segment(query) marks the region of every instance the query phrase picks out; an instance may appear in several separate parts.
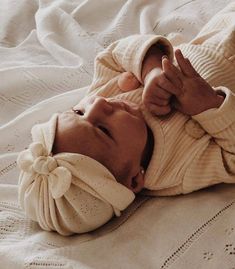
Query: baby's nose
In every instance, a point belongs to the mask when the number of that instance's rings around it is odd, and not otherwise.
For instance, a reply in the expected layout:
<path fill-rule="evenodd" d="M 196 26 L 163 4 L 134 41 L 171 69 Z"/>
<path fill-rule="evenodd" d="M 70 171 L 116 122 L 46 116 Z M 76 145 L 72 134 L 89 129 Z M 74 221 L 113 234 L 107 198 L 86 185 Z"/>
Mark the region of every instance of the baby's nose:
<path fill-rule="evenodd" d="M 93 122 L 94 121 L 103 119 L 109 115 L 111 115 L 113 112 L 113 108 L 112 106 L 105 98 L 101 97 L 97 97 L 93 103 L 94 104 L 91 104 L 90 108 L 87 114 L 87 119 Z"/>
<path fill-rule="evenodd" d="M 111 114 L 113 111 L 113 106 L 108 102 L 106 98 L 102 97 L 97 97 L 94 102 L 92 107 L 91 110 L 93 110 L 97 113 Z"/>

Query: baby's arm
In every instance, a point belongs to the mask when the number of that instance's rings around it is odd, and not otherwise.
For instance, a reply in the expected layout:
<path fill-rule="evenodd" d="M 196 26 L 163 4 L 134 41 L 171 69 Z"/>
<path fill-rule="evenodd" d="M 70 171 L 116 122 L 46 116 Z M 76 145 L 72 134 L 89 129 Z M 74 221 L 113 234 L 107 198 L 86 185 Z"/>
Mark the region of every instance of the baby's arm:
<path fill-rule="evenodd" d="M 134 35 L 117 41 L 112 44 L 105 50 L 96 57 L 95 64 L 95 69 L 93 81 L 89 91 L 89 93 L 102 95 L 105 96 L 110 96 L 110 87 L 113 91 L 113 95 L 117 94 L 122 92 L 118 86 L 117 79 L 126 71 L 134 75 L 137 80 L 137 84 L 143 84 L 142 75 L 144 76 L 145 73 L 143 68 L 142 68 L 145 64 L 146 57 L 153 48 L 161 53 L 157 60 L 159 61 L 157 66 L 161 66 L 161 56 L 166 53 L 171 60 L 173 57 L 173 49 L 169 41 L 165 38 L 160 36 L 152 35 Z M 154 65 L 154 61 L 146 65 L 147 66 Z M 105 88 L 107 88 L 107 93 L 105 89 Z"/>
<path fill-rule="evenodd" d="M 159 75 L 162 71 L 162 57 L 165 55 L 163 46 L 156 44 L 154 44 L 147 52 L 145 56 L 142 64 L 142 68 L 141 75 L 142 81 L 144 81 L 147 74 L 153 69 L 158 70 Z M 131 91 L 138 88 L 141 84 L 132 72 L 125 72 L 120 75 L 120 76 L 118 80 L 118 84 L 120 89 L 124 92 Z"/>
<path fill-rule="evenodd" d="M 195 122 L 199 123 L 201 127 L 205 130 L 205 133 L 198 142 L 204 145 L 195 157 L 193 161 L 189 164 L 183 179 L 183 192 L 186 193 L 212 185 L 219 183 L 235 183 L 235 105 L 235 96 L 229 89 L 222 87 L 218 87 L 224 92 L 225 98 L 223 102 L 219 108 L 215 108 L 209 109 L 191 117 Z"/>
<path fill-rule="evenodd" d="M 205 134 L 198 142 L 205 145 L 203 149 L 198 152 L 193 161 L 189 164 L 183 179 L 183 192 L 186 193 L 215 184 L 223 182 L 228 183 L 235 183 L 235 96 L 230 90 L 224 87 L 218 87 L 219 91 L 213 89 L 195 70 L 192 66 L 189 60 L 185 59 L 178 49 L 175 53 L 180 70 L 171 64 L 167 59 L 163 59 L 163 69 L 169 82 L 161 84 L 162 88 L 174 96 L 171 105 L 183 113 L 190 116 L 205 130 Z M 171 89 L 174 88 L 176 93 L 170 92 L 170 85 L 171 83 Z"/>

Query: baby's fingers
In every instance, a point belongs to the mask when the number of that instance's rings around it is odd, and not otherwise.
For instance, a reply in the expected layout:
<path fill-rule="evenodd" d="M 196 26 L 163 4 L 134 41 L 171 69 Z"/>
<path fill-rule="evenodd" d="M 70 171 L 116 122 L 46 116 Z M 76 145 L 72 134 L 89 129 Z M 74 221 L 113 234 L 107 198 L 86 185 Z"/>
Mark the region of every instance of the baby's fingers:
<path fill-rule="evenodd" d="M 190 59 L 185 58 L 182 53 L 180 49 L 177 49 L 175 52 L 175 56 L 178 64 L 182 72 L 185 76 L 191 77 L 198 76 L 198 74 L 194 68 L 189 60 Z"/>
<path fill-rule="evenodd" d="M 145 91 L 149 91 L 149 89 L 156 89 L 160 88 L 162 89 L 170 95 L 177 95 L 181 94 L 181 89 L 174 85 L 166 76 L 164 71 L 160 74 L 159 74 L 154 71 L 156 70 L 152 70 L 145 84 Z M 156 75 L 154 74 L 156 73 Z"/>
<path fill-rule="evenodd" d="M 169 113 L 171 111 L 169 103 L 172 95 L 170 93 L 159 87 L 157 87 L 153 84 L 146 87 L 145 88 L 143 92 L 142 99 L 143 103 L 147 110 L 148 110 L 154 115 L 165 115 Z"/>
<path fill-rule="evenodd" d="M 178 94 L 180 94 L 183 86 L 183 81 L 182 83 L 183 76 L 179 69 L 178 68 L 172 64 L 169 60 L 169 59 L 164 57 L 162 60 L 162 66 L 164 74 L 166 77 L 172 84 L 177 90 Z"/>

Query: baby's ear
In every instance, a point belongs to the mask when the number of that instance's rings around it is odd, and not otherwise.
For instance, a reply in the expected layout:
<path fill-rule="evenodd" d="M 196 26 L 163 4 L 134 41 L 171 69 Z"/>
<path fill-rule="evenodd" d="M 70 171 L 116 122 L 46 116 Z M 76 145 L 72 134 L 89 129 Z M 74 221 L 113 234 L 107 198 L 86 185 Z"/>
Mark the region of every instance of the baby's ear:
<path fill-rule="evenodd" d="M 133 73 L 129 72 L 125 72 L 121 74 L 118 79 L 118 85 L 121 91 L 126 92 L 134 90 L 140 87 L 141 84 L 140 83 Z"/>
<path fill-rule="evenodd" d="M 132 177 L 129 188 L 131 190 L 135 193 L 137 193 L 141 191 L 143 189 L 144 185 L 144 170 L 141 168 L 137 175 L 136 175 L 133 177 Z"/>

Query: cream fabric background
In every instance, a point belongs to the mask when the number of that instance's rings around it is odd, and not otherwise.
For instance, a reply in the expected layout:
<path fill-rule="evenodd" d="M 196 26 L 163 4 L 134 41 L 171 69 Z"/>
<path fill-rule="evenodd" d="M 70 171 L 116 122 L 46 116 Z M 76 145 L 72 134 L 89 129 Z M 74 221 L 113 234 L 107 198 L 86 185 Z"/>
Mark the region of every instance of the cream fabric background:
<path fill-rule="evenodd" d="M 83 1 L 75 0 L 70 1 L 62 0 L 1 0 L 0 15 L 0 151 L 0 268 L 97 268 L 177 268 L 233 268 L 235 263 L 234 198 L 235 186 L 219 186 L 183 197 L 155 198 L 142 205 L 124 224 L 125 219 L 118 219 L 92 234 L 64 238 L 56 234 L 41 231 L 37 224 L 27 219 L 19 208 L 17 201 L 17 188 L 18 172 L 15 161 L 19 151 L 26 147 L 30 141 L 30 129 L 35 123 L 47 120 L 52 113 L 61 111 L 70 107 L 84 95 L 85 91 L 78 88 L 88 85 L 91 81 L 93 72 L 93 60 L 96 54 L 115 40 L 133 33 L 158 33 L 169 37 L 177 44 L 191 39 L 214 14 L 223 8 L 226 4 L 235 1 L 227 0 L 179 0 L 175 1 L 167 0 L 128 1 L 120 0 Z M 126 217 L 146 200 L 141 200 L 126 213 Z"/>

